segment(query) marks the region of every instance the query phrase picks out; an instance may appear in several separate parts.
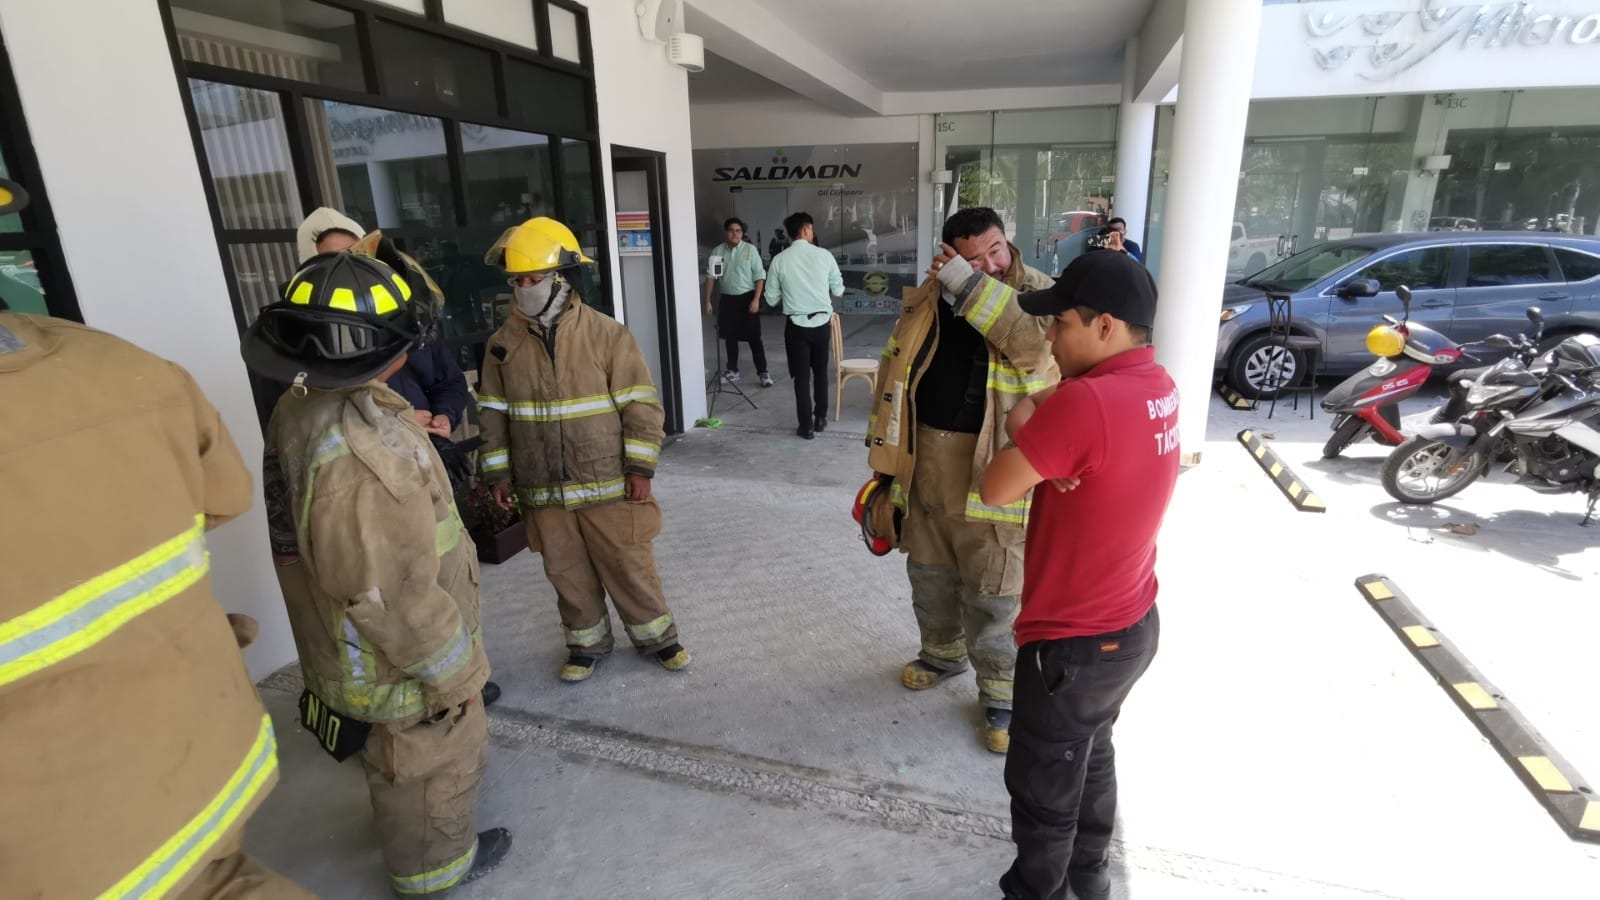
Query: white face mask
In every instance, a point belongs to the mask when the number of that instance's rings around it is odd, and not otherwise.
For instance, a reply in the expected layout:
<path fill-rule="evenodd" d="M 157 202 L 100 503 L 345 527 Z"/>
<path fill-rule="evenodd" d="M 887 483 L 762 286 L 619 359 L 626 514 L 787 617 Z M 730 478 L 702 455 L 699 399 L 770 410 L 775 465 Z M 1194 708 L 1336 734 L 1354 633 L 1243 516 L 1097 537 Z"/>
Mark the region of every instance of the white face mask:
<path fill-rule="evenodd" d="M 570 286 L 558 276 L 552 276 L 543 280 L 536 284 L 515 287 L 514 294 L 518 311 L 524 315 L 536 319 L 547 326 L 553 323 L 563 310 L 570 292 Z"/>

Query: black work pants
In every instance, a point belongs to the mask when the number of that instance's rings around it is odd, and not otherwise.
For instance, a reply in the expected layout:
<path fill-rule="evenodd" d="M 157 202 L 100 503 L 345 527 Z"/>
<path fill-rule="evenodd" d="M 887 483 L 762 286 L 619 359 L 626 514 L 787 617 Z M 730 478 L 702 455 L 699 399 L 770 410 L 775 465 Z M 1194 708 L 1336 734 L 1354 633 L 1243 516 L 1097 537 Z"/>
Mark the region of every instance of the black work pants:
<path fill-rule="evenodd" d="M 828 410 L 827 391 L 828 358 L 831 347 L 831 325 L 827 322 L 815 327 L 801 327 L 791 320 L 786 323 L 785 340 L 790 375 L 794 383 L 799 426 L 802 431 L 813 431 L 815 418 L 825 418 Z"/>
<path fill-rule="evenodd" d="M 749 343 L 758 374 L 769 372 L 761 330 L 759 313 L 749 313 L 749 305 L 756 298 L 753 290 L 742 294 L 721 296 L 718 321 L 720 336 L 724 340 L 727 358 L 727 371 L 739 371 L 740 341 Z"/>
<path fill-rule="evenodd" d="M 1068 869 L 1095 869 L 1105 864 L 1115 818 L 1117 791 L 1112 730 L 1124 700 L 1151 663 L 1159 642 L 1159 614 L 1153 606 L 1143 619 L 1124 631 L 1095 636 L 1033 642 L 1018 648 L 1011 741 L 1005 765 L 1005 780 L 1011 800 L 1013 842 L 1017 845 L 1017 859 L 999 883 L 1006 897 L 1021 900 L 1066 900 Z"/>
<path fill-rule="evenodd" d="M 758 373 L 768 373 L 769 369 L 764 344 L 760 337 L 747 341 L 750 346 L 752 356 Z M 727 371 L 739 371 L 739 341 L 730 339 L 724 342 L 728 360 L 727 365 Z"/>

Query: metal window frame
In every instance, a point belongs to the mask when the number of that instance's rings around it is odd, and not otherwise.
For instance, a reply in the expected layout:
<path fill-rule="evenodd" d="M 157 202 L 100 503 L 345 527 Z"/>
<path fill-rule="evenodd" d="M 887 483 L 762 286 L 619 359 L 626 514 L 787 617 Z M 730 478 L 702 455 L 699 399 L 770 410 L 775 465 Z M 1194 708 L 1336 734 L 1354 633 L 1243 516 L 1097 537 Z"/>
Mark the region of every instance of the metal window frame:
<path fill-rule="evenodd" d="M 20 214 L 24 231 L 0 233 L 0 251 L 28 252 L 33 259 L 43 291 L 47 311 L 51 316 L 80 322 L 84 321 L 61 247 L 58 233 L 43 177 L 27 126 L 9 55 L 0 35 L 0 144 L 11 178 L 27 190 L 30 203 Z"/>
<path fill-rule="evenodd" d="M 172 14 L 173 0 L 160 0 L 158 5 L 215 232 L 238 330 L 244 333 L 245 314 L 230 248 L 242 244 L 294 242 L 296 229 L 228 229 L 222 223 L 220 202 L 210 171 L 197 114 L 188 84 L 191 78 L 271 93 L 278 97 L 290 147 L 291 165 L 301 205 L 308 210 L 326 202 L 313 165 L 314 147 L 305 115 L 305 100 L 324 100 L 439 119 L 444 126 L 447 168 L 454 211 L 451 231 L 486 225 L 471 220 L 465 203 L 466 187 L 460 129 L 463 122 L 548 136 L 556 152 L 551 153 L 551 173 L 556 188 L 553 199 L 556 215 L 566 221 L 566 187 L 560 140 L 567 138 L 587 141 L 596 217 L 607 207 L 598 129 L 598 112 L 589 21 L 586 8 L 559 0 L 533 0 L 538 51 L 449 24 L 443 16 L 443 0 L 426 0 L 423 17 L 363 0 L 316 0 L 354 14 L 366 90 L 356 91 L 184 60 Z M 420 32 L 490 53 L 498 115 L 483 115 L 443 104 L 386 96 L 381 69 L 377 64 L 374 25 L 379 22 Z M 577 77 L 585 84 L 585 108 L 590 128 L 576 129 L 511 117 L 505 73 L 507 58 Z M 582 64 L 574 64 L 550 55 L 548 3 L 553 3 L 574 14 L 578 25 Z M 599 283 L 610 308 L 616 308 L 608 254 L 599 257 Z M 574 231 L 593 229 L 601 246 L 609 240 L 605 220 L 570 224 Z M 489 332 L 450 337 L 445 344 L 452 349 L 486 339 Z"/>

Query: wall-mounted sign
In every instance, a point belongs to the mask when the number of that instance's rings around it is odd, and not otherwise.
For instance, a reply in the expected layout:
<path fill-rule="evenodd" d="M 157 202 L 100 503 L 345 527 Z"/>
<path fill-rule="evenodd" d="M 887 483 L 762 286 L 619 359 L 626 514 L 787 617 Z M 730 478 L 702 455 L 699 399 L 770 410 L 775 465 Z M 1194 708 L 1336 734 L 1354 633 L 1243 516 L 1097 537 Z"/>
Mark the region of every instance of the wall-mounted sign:
<path fill-rule="evenodd" d="M 813 220 L 815 244 L 834 254 L 845 282 L 845 296 L 838 307 L 841 311 L 898 314 L 900 289 L 916 284 L 918 163 L 916 145 L 899 143 L 758 148 L 702 149 L 694 150 L 698 242 L 702 262 L 725 240 L 723 222 L 733 216 L 745 223 L 745 237 L 767 263 L 793 242 L 783 220 L 792 213 L 807 212 Z"/>
<path fill-rule="evenodd" d="M 1406 11 L 1378 12 L 1311 10 L 1305 14 L 1305 29 L 1312 44 L 1312 57 L 1322 69 L 1337 70 L 1352 65 L 1364 79 L 1386 81 L 1424 62 L 1440 52 L 1550 46 L 1588 46 L 1600 39 L 1600 13 L 1540 13 L 1530 1 L 1461 5 L 1421 0 L 1418 8 Z M 1599 55 L 1593 64 L 1600 65 Z"/>
<path fill-rule="evenodd" d="M 1307 2 L 1269 4 L 1263 7 L 1252 96 L 1255 100 L 1397 93 L 1437 93 L 1436 102 L 1455 110 L 1473 102 L 1466 92 L 1561 87 L 1600 86 L 1600 0 L 1491 0 L 1482 3 L 1457 0 L 1315 0 Z"/>
<path fill-rule="evenodd" d="M 653 251 L 653 243 L 649 211 L 637 212 L 628 212 L 618 211 L 617 216 L 617 235 L 619 254 L 624 256 L 639 255 L 650 255 Z"/>

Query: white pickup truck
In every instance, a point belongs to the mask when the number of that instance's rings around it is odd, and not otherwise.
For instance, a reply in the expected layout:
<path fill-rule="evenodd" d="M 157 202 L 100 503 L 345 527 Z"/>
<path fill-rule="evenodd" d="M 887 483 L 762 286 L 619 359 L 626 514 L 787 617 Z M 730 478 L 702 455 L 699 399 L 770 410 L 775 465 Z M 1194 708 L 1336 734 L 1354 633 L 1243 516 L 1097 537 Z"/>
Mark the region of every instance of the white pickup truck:
<path fill-rule="evenodd" d="M 1252 238 L 1248 236 L 1242 223 L 1234 221 L 1230 240 L 1227 273 L 1230 278 L 1253 274 L 1265 268 L 1285 254 L 1281 235 Z"/>

